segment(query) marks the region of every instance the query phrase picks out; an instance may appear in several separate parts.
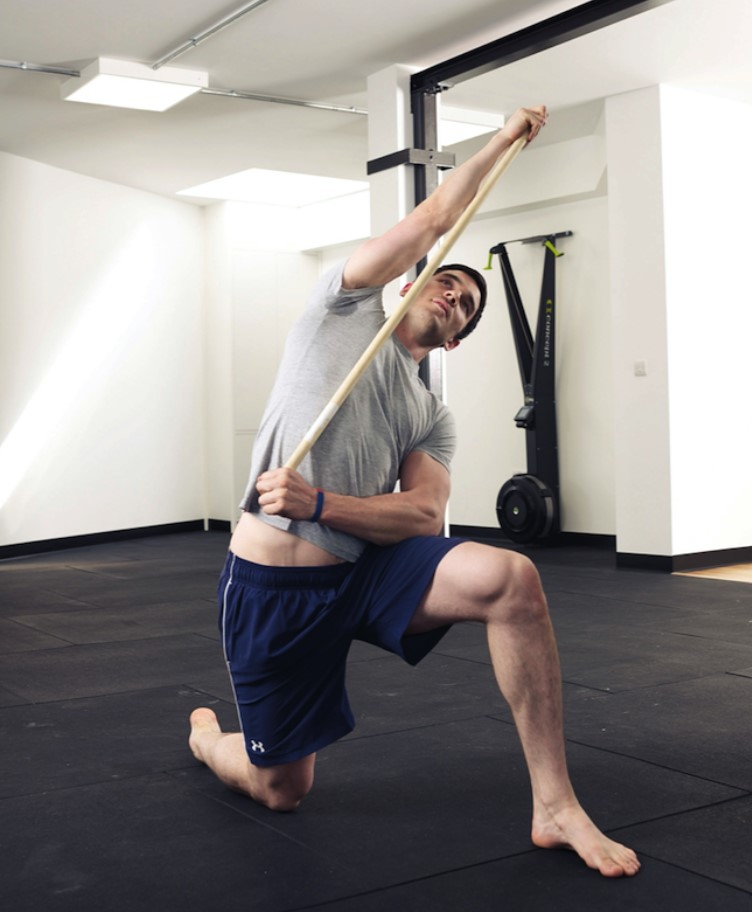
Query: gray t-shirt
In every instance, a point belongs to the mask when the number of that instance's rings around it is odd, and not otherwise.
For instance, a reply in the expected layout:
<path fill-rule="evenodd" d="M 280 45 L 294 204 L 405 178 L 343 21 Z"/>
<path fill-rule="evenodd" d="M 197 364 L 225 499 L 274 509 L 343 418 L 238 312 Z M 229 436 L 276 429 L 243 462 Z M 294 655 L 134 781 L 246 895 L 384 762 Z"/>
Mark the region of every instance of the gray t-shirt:
<path fill-rule="evenodd" d="M 342 289 L 343 262 L 319 280 L 304 312 L 289 335 L 275 382 L 254 446 L 249 482 L 240 506 L 271 525 L 288 531 L 348 561 L 356 560 L 367 543 L 360 538 L 315 523 L 294 521 L 260 512 L 254 481 L 265 470 L 283 466 L 385 321 L 381 288 Z M 394 335 L 389 338 L 297 469 L 310 484 L 328 491 L 362 497 L 393 492 L 403 459 L 413 451 L 423 451 L 449 469 L 456 443 L 454 420 L 445 405 L 426 389 L 418 375 L 418 364 Z"/>

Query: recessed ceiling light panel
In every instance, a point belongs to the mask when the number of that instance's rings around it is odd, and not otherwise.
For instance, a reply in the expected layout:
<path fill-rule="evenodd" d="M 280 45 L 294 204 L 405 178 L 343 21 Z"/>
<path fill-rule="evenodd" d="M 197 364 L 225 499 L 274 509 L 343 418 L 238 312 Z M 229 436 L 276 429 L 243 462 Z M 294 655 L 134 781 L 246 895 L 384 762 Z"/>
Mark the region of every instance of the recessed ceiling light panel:
<path fill-rule="evenodd" d="M 80 76 L 65 81 L 61 87 L 61 97 L 66 100 L 102 105 L 154 111 L 164 111 L 208 85 L 208 73 L 200 71 L 166 66 L 157 70 L 146 64 L 112 58 L 98 58 L 82 70 Z"/>
<path fill-rule="evenodd" d="M 180 195 L 204 198 L 241 201 L 278 206 L 297 207 L 333 199 L 368 190 L 369 182 L 253 168 L 180 191 Z"/>

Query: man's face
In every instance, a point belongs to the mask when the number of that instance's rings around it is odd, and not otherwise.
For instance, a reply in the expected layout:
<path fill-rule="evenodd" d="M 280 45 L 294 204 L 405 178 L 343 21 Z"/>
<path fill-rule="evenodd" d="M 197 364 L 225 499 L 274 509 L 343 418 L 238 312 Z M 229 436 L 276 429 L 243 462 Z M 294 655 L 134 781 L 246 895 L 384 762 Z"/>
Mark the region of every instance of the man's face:
<path fill-rule="evenodd" d="M 477 311 L 480 303 L 480 291 L 470 276 L 459 270 L 447 270 L 433 275 L 426 285 L 422 297 L 429 312 L 433 312 L 436 324 L 442 337 L 442 343 L 447 347 L 453 347 L 457 344 L 456 337 L 465 327 Z"/>

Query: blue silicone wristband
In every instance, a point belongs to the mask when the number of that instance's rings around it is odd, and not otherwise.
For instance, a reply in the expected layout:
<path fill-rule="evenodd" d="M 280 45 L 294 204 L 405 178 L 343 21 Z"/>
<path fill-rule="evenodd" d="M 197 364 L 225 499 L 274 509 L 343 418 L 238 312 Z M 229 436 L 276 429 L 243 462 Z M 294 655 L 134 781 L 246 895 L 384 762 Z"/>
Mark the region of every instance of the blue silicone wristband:
<path fill-rule="evenodd" d="M 313 515 L 310 517 L 309 522 L 316 523 L 319 521 L 323 508 L 324 502 L 324 491 L 321 489 L 317 489 L 317 496 L 315 508 Z"/>

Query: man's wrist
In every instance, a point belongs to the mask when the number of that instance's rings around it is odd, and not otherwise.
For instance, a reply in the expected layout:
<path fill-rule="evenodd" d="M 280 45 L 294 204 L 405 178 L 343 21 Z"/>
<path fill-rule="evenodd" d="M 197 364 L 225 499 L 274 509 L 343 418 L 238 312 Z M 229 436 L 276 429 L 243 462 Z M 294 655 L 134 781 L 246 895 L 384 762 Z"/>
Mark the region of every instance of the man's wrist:
<path fill-rule="evenodd" d="M 318 523 L 322 513 L 324 505 L 324 491 L 318 487 L 316 490 L 316 502 L 314 512 L 308 521 L 312 523 Z"/>

